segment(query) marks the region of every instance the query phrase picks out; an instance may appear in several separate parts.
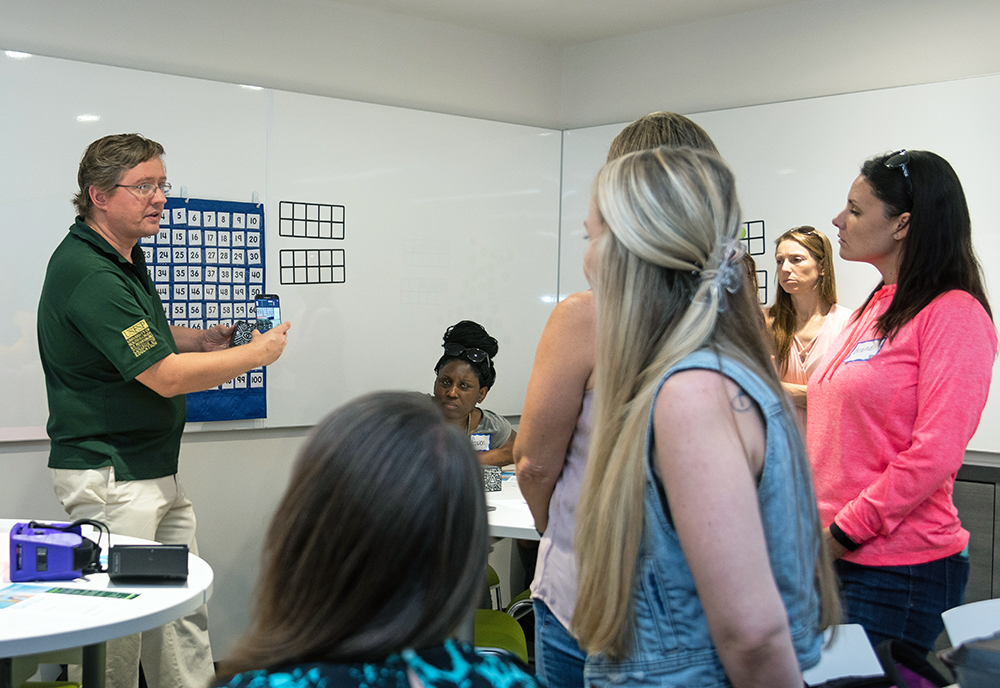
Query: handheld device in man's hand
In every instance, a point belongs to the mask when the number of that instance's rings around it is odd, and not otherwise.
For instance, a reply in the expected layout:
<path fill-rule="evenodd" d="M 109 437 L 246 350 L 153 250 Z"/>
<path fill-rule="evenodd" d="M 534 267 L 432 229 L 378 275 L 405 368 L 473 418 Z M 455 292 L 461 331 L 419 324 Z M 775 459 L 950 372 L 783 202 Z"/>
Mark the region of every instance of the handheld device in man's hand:
<path fill-rule="evenodd" d="M 246 344 L 250 342 L 252 338 L 252 333 L 255 328 L 255 324 L 245 321 L 237 321 L 235 325 L 231 338 L 231 346 L 238 346 Z"/>
<path fill-rule="evenodd" d="M 231 342 L 232 346 L 237 346 L 251 342 L 252 334 L 254 328 L 263 334 L 281 322 L 279 297 L 274 294 L 261 294 L 256 297 L 255 309 L 257 314 L 255 322 L 238 321 L 235 325 Z"/>
<path fill-rule="evenodd" d="M 281 323 L 279 295 L 274 294 L 259 294 L 256 298 L 256 329 L 262 333 Z"/>

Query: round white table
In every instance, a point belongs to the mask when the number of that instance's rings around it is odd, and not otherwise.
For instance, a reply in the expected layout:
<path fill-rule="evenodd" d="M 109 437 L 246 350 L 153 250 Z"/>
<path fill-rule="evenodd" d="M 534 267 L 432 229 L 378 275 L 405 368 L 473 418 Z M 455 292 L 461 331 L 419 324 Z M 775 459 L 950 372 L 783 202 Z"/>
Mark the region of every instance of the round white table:
<path fill-rule="evenodd" d="M 503 476 L 501 492 L 486 492 L 487 507 L 495 507 L 488 511 L 489 534 L 497 538 L 510 538 L 530 540 L 539 540 L 540 536 L 535 528 L 534 521 L 527 504 L 520 490 L 515 477 L 506 473 Z"/>
<path fill-rule="evenodd" d="M 0 688 L 5 688 L 11 683 L 11 662 L 9 658 L 77 647 L 83 647 L 84 684 L 89 687 L 104 685 L 104 641 L 152 629 L 189 614 L 211 598 L 214 574 L 210 566 L 198 556 L 189 555 L 187 582 L 180 584 L 125 585 L 113 583 L 104 572 L 73 580 L 11 583 L 9 573 L 9 530 L 20 520 L 0 519 L 0 575 L 0 659 Z M 55 589 L 123 593 L 135 593 L 135 597 L 79 595 L 70 593 L 47 592 Z M 110 544 L 151 544 L 148 540 L 112 535 Z M 14 591 L 23 601 L 3 606 Z M 106 537 L 101 541 L 102 553 L 106 554 L 110 545 Z M 96 541 L 96 534 L 87 534 L 88 528 L 84 526 L 84 534 Z"/>

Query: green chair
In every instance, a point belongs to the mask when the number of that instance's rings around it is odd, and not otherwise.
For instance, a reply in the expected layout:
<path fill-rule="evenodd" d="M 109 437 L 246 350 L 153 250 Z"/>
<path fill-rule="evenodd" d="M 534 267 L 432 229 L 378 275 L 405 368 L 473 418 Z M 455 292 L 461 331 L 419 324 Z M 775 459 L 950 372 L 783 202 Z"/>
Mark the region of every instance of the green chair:
<path fill-rule="evenodd" d="M 12 658 L 11 685 L 17 687 L 26 686 L 30 688 L 45 688 L 61 686 L 75 686 L 79 688 L 79 684 L 72 682 L 35 682 L 27 680 L 37 672 L 39 664 L 82 664 L 82 651 L 80 647 L 31 655 L 20 656 Z"/>
<path fill-rule="evenodd" d="M 505 612 L 491 609 L 481 609 L 476 611 L 474 623 L 474 646 L 477 652 L 489 654 L 508 654 L 516 657 L 526 664 L 529 663 L 527 645 L 524 633 L 519 623 Z"/>
<path fill-rule="evenodd" d="M 498 573 L 491 565 L 487 565 L 486 572 L 486 581 L 488 590 L 491 597 L 495 596 L 495 605 L 493 608 L 503 611 L 500 588 L 500 579 Z M 493 605 L 493 599 L 491 599 L 491 605 Z"/>
<path fill-rule="evenodd" d="M 513 598 L 510 604 L 505 610 L 507 614 L 516 620 L 520 619 L 529 613 L 533 610 L 533 603 L 530 596 L 531 592 L 529 588 L 522 592 Z"/>

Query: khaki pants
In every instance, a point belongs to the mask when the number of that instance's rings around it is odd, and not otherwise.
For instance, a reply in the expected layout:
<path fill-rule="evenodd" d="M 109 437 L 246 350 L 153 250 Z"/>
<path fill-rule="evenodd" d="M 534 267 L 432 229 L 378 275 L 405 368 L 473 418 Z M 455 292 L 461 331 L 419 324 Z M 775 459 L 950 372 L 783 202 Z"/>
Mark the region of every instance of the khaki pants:
<path fill-rule="evenodd" d="M 194 510 L 175 475 L 150 480 L 116 481 L 113 467 L 84 470 L 50 469 L 56 495 L 72 520 L 87 518 L 106 522 L 112 533 L 153 540 L 166 544 L 186 544 L 192 553 L 197 554 Z M 189 615 L 156 629 L 107 642 L 107 669 L 106 684 L 108 688 L 137 688 L 140 657 L 149 688 L 203 687 L 213 680 L 215 676 L 207 626 L 207 607 L 203 605 Z"/>

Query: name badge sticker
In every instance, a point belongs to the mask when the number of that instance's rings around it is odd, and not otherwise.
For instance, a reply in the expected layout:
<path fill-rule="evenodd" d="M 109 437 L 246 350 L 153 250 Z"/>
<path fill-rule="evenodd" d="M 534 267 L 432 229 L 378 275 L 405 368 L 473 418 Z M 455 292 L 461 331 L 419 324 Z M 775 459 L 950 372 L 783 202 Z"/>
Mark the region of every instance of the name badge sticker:
<path fill-rule="evenodd" d="M 860 342 L 856 345 L 849 355 L 844 359 L 844 363 L 848 363 L 862 361 L 867 361 L 874 357 L 880 350 L 885 342 L 885 338 L 875 340 L 871 340 Z"/>
<path fill-rule="evenodd" d="M 490 449 L 490 440 L 491 436 L 488 434 L 472 434 L 471 438 L 473 449 L 477 451 L 486 451 Z"/>

